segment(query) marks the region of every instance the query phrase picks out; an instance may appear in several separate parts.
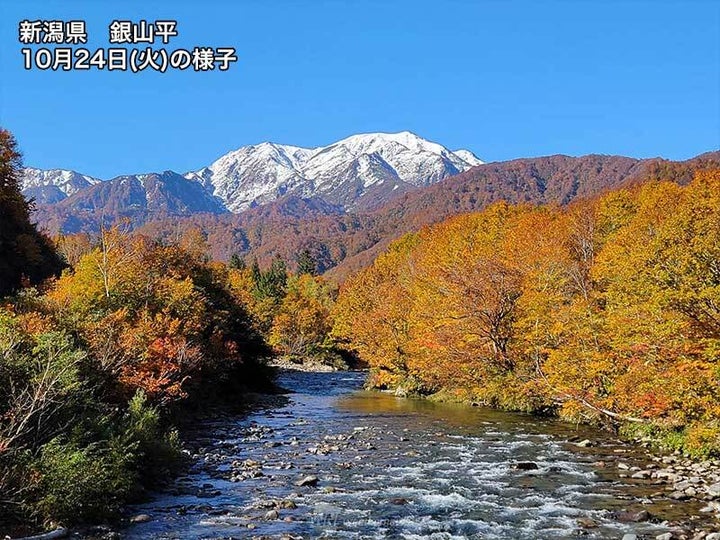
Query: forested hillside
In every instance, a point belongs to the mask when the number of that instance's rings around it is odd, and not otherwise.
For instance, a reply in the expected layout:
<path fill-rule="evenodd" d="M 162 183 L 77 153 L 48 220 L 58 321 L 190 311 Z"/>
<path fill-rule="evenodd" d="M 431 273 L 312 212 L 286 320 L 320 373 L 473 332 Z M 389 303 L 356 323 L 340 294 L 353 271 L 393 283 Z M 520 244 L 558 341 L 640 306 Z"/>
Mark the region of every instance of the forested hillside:
<path fill-rule="evenodd" d="M 720 452 L 720 382 L 717 365 L 720 348 L 720 170 L 704 170 L 685 186 L 666 181 L 651 181 L 574 203 L 570 207 L 514 205 L 499 201 L 483 211 L 454 217 L 399 239 L 367 269 L 347 281 L 336 304 L 334 334 L 371 365 L 370 386 L 479 403 L 509 409 L 556 414 L 571 420 L 609 423 L 662 435 L 672 445 L 703 455 Z M 676 180 L 684 181 L 685 170 L 671 167 Z"/>
<path fill-rule="evenodd" d="M 199 228 L 207 239 L 212 257 L 227 261 L 232 254 L 238 254 L 249 260 L 256 258 L 263 264 L 269 264 L 276 255 L 291 262 L 295 253 L 307 249 L 321 262 L 321 272 L 330 271 L 329 276 L 338 281 L 370 263 L 393 240 L 406 233 L 456 214 L 480 210 L 499 200 L 515 203 L 548 204 L 564 205 L 578 198 L 591 196 L 616 187 L 653 178 L 687 181 L 695 170 L 720 166 L 720 152 L 703 155 L 685 162 L 672 162 L 664 160 L 639 160 L 621 157 L 592 155 L 578 158 L 563 156 L 524 159 L 481 165 L 431 186 L 406 193 L 375 211 L 367 213 L 344 213 L 338 208 L 318 200 L 290 197 L 235 215 L 196 215 L 188 218 L 154 221 L 141 229 L 145 233 L 168 240 L 188 230 Z"/>

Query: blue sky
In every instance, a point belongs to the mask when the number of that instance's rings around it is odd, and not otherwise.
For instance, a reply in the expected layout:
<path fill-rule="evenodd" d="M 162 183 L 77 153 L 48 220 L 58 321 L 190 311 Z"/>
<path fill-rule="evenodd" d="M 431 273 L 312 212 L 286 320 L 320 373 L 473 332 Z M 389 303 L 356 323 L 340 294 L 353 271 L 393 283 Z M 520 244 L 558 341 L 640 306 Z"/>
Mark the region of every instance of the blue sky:
<path fill-rule="evenodd" d="M 119 174 L 173 169 L 181 172 L 202 167 L 233 148 L 266 140 L 315 147 L 358 132 L 409 130 L 454 149 L 469 148 L 486 161 L 562 153 L 572 155 L 598 153 L 682 159 L 720 147 L 720 3 L 713 1 L 491 1 L 212 1 L 17 1 L 0 2 L 0 124 L 16 134 L 28 165 L 73 169 L 105 179 Z M 79 19 L 87 20 L 91 49 L 107 45 L 107 27 L 113 19 L 177 19 L 179 34 L 168 47 L 235 46 L 240 60 L 227 72 L 138 73 L 24 71 L 16 27 L 21 19 Z"/>

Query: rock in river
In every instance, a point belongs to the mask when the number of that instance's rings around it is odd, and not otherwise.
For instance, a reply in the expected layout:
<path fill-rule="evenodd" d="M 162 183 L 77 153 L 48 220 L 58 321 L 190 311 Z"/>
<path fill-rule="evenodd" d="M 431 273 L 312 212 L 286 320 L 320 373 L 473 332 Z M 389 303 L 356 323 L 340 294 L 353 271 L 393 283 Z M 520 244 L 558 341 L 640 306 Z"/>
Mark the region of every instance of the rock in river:
<path fill-rule="evenodd" d="M 586 439 L 576 443 L 576 446 L 581 447 L 589 447 L 593 446 L 593 442 L 587 439 Z"/>
<path fill-rule="evenodd" d="M 618 521 L 623 522 L 641 522 L 649 520 L 651 516 L 646 510 L 642 510 L 637 512 L 618 512 L 617 517 Z"/>
<path fill-rule="evenodd" d="M 295 483 L 296 486 L 316 486 L 319 480 L 316 476 L 312 475 L 309 475 L 304 477 Z"/>

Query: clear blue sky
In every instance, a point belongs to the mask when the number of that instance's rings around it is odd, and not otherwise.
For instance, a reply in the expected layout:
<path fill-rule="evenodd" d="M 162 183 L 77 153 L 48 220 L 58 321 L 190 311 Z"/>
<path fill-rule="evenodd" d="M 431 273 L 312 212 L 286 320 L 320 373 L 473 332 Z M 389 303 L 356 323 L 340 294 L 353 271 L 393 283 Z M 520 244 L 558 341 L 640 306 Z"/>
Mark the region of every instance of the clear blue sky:
<path fill-rule="evenodd" d="M 356 132 L 409 130 L 454 149 L 469 148 L 485 161 L 561 153 L 575 155 L 598 153 L 682 159 L 720 147 L 720 1 L 657 0 L 652 2 L 596 1 L 339 1 L 49 1 L 0 1 L 0 125 L 15 132 L 29 166 L 69 168 L 106 179 L 119 174 L 170 169 L 182 172 L 204 166 L 231 149 L 266 140 L 304 146 L 323 145 Z M 176 19 L 180 34 L 169 47 L 235 46 L 241 59 L 228 72 L 198 73 L 24 72 L 16 24 L 23 19 L 74 19 L 87 19 L 92 48 L 107 45 L 107 25 L 114 19 Z"/>

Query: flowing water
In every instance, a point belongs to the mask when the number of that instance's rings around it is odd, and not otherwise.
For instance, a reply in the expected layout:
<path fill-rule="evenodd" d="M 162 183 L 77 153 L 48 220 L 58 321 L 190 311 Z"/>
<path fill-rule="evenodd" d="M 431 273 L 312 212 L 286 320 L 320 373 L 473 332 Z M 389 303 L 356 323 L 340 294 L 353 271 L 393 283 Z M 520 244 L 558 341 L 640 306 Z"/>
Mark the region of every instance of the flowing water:
<path fill-rule="evenodd" d="M 292 391 L 286 404 L 237 418 L 225 417 L 203 423 L 195 463 L 189 474 L 133 512 L 149 514 L 153 520 L 127 528 L 122 536 L 133 539 L 158 538 L 434 538 L 543 539 L 581 536 L 587 538 L 621 538 L 629 532 L 648 539 L 669 530 L 666 521 L 697 513 L 696 503 L 676 503 L 656 494 L 661 488 L 647 481 L 619 477 L 616 460 L 643 465 L 649 460 L 601 432 L 548 420 L 478 408 L 398 398 L 386 394 L 361 391 L 364 374 L 348 372 L 332 373 L 287 372 L 280 376 L 279 384 Z M 617 512 L 647 509 L 654 518 L 640 523 L 623 523 Z M 317 485 L 298 486 L 297 482 L 307 475 L 317 476 Z M 596 444 L 581 449 L 573 441 L 588 438 Z M 537 469 L 521 470 L 517 464 L 536 463 Z"/>

